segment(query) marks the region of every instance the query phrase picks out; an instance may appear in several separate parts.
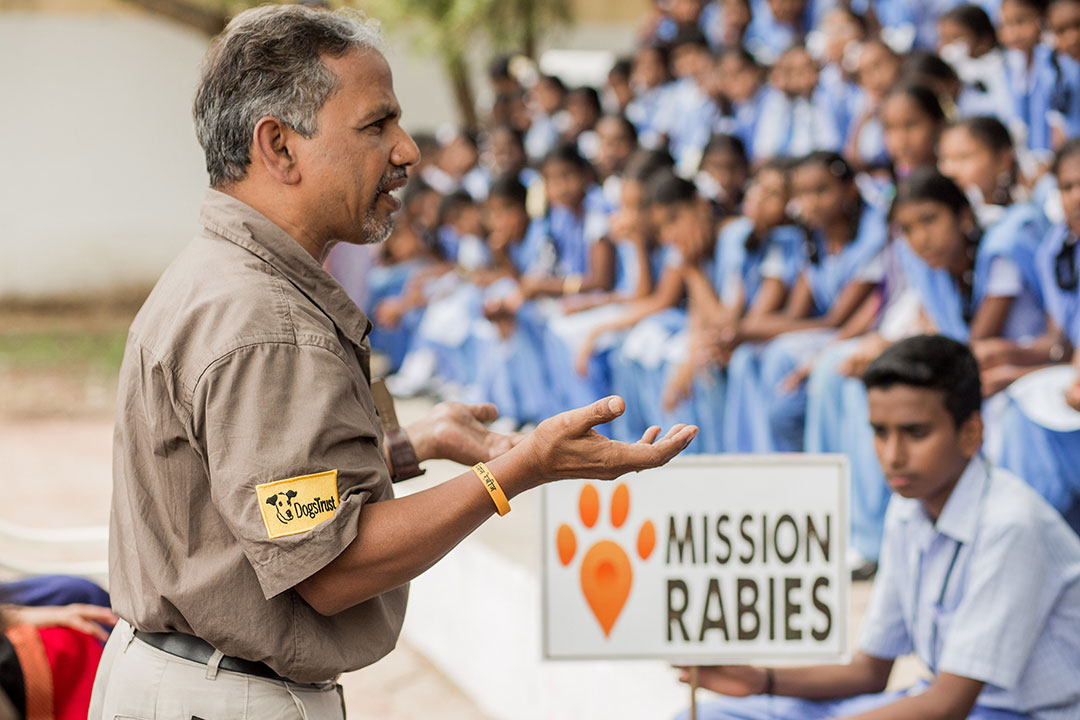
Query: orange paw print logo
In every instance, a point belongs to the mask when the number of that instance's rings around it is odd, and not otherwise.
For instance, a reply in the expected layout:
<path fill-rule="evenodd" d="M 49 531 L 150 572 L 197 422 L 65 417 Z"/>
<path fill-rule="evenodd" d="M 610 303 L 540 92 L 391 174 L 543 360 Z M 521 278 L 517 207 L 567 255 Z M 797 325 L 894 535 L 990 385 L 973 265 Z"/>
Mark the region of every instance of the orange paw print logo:
<path fill-rule="evenodd" d="M 632 564 L 628 553 L 616 542 L 607 539 L 597 541 L 587 550 L 581 563 L 580 578 L 581 588 L 585 599 L 604 632 L 608 637 L 629 596 L 633 580 Z M 580 519 L 586 528 L 594 528 L 600 517 L 600 496 L 594 485 L 586 484 L 581 490 L 578 505 Z M 625 524 L 630 511 L 630 495 L 627 486 L 621 483 L 615 487 L 610 506 L 610 524 L 617 530 Z M 569 566 L 577 552 L 578 541 L 574 531 L 568 524 L 561 524 L 557 531 L 556 546 L 562 566 Z M 655 526 L 647 519 L 638 530 L 636 553 L 643 561 L 651 556 L 656 544 Z"/>

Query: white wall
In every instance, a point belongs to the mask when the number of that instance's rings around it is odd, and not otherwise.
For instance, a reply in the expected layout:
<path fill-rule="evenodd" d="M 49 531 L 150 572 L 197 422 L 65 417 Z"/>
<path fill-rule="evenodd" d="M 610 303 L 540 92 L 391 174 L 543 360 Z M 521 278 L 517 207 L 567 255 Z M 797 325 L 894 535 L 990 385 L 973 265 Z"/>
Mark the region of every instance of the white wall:
<path fill-rule="evenodd" d="M 191 128 L 190 106 L 206 39 L 167 22 L 133 15 L 81 16 L 9 13 L 0 15 L 0 134 L 5 148 L 0 176 L 0 297 L 38 297 L 88 293 L 150 283 L 193 232 L 206 178 L 200 151 Z"/>
<path fill-rule="evenodd" d="M 105 293 L 149 286 L 197 229 L 198 210 L 207 182 L 201 153 L 194 135 L 190 109 L 208 39 L 169 21 L 133 11 L 78 14 L 0 12 L 0 190 L 0 298 L 39 299 Z M 436 60 L 417 53 L 405 37 L 391 36 L 389 54 L 406 129 L 432 129 L 457 120 L 452 97 Z M 547 46 L 625 50 L 631 41 L 626 27 L 583 25 L 549 38 Z M 486 86 L 482 57 L 473 66 L 478 91 Z"/>

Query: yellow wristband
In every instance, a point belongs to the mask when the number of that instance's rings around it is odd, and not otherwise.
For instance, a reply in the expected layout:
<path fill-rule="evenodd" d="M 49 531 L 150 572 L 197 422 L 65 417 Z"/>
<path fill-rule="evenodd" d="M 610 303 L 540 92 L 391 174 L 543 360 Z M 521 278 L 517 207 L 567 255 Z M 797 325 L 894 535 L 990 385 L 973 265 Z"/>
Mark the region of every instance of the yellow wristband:
<path fill-rule="evenodd" d="M 492 499 L 495 504 L 499 515 L 503 516 L 510 512 L 511 508 L 505 494 L 495 478 L 483 462 L 473 465 L 472 469 L 481 480 L 491 496 Z"/>

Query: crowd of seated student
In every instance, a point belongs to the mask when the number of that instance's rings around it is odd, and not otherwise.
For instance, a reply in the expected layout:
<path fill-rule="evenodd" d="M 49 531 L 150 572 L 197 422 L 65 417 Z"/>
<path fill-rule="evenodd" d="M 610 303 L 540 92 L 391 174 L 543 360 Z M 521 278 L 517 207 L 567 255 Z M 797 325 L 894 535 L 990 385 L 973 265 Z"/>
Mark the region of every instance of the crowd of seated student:
<path fill-rule="evenodd" d="M 614 65 L 603 88 L 569 88 L 557 78 L 529 73 L 521 58 L 494 63 L 489 122 L 477 131 L 452 131 L 418 138 L 425 158 L 412 175 L 397 226 L 354 295 L 375 321 L 371 344 L 391 360 L 391 390 L 403 396 L 423 391 L 497 404 L 505 426 L 523 426 L 614 392 L 627 398 L 627 412 L 604 430 L 623 440 L 637 439 L 649 426 L 684 421 L 703 428 L 691 449 L 701 452 L 840 451 L 852 458 L 852 546 L 869 569 L 878 558 L 889 493 L 872 447 L 861 373 L 886 347 L 909 335 L 933 331 L 971 345 L 984 376 L 987 455 L 1023 476 L 1063 514 L 1080 517 L 1080 433 L 1042 426 L 1008 395 L 1009 384 L 1035 368 L 1070 361 L 1080 336 L 1077 242 L 1080 224 L 1080 126 L 1080 0 L 1036 0 L 831 2 L 819 0 L 663 0 L 644 21 L 631 54 Z M 329 262 L 350 289 L 356 272 L 345 270 L 351 248 L 338 248 Z M 1080 382 L 1067 401 L 1080 409 Z"/>

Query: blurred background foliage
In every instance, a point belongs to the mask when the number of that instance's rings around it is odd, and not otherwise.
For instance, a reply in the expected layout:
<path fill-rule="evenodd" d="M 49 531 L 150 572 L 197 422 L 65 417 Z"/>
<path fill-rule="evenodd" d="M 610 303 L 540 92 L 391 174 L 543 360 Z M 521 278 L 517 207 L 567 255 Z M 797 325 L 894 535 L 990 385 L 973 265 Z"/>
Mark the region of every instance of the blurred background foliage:
<path fill-rule="evenodd" d="M 476 95 L 472 84 L 470 62 L 475 46 L 485 47 L 491 54 L 517 52 L 535 58 L 539 38 L 554 29 L 572 22 L 571 0 L 333 0 L 321 3 L 317 1 L 312 3 L 335 7 L 344 5 L 356 8 L 380 19 L 389 30 L 407 32 L 417 53 L 437 56 L 450 83 L 461 118 L 466 126 L 476 126 Z M 230 17 L 247 8 L 266 3 L 261 0 L 128 0 L 134 4 L 211 36 L 221 31 Z"/>

